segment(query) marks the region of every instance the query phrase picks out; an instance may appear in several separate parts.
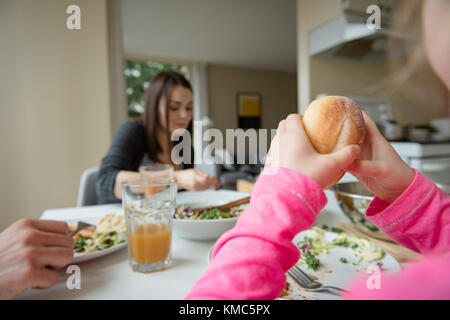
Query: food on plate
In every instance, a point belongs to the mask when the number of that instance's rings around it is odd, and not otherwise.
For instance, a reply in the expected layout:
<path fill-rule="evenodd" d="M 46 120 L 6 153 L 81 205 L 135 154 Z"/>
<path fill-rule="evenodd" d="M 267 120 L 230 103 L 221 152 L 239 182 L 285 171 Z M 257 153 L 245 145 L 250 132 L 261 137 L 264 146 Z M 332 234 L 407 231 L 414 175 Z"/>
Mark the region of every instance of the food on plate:
<path fill-rule="evenodd" d="M 106 214 L 100 221 L 97 227 L 89 227 L 82 229 L 73 236 L 74 242 L 74 253 L 89 253 L 106 249 L 126 241 L 125 228 L 125 221 L 123 216 L 112 214 Z M 77 229 L 72 226 L 69 229 L 74 232 Z"/>
<path fill-rule="evenodd" d="M 305 265 L 312 270 L 316 270 L 320 264 L 319 254 L 327 254 L 330 249 L 341 247 L 352 249 L 356 261 L 351 261 L 345 257 L 340 258 L 341 263 L 351 264 L 357 268 L 363 261 L 371 263 L 381 260 L 385 256 L 385 252 L 379 248 L 372 242 L 367 239 L 350 235 L 337 228 L 333 228 L 329 229 L 326 225 L 321 228 L 317 227 L 313 227 L 314 235 L 311 237 L 305 236 L 303 240 L 298 242 L 297 245 L 301 253 L 301 257 L 297 263 L 299 265 Z M 328 231 L 335 233 L 335 236 L 333 240 L 325 240 L 325 233 Z"/>
<path fill-rule="evenodd" d="M 125 242 L 125 238 L 121 237 L 119 233 L 115 231 L 109 231 L 111 232 L 101 233 L 96 232 L 91 236 L 80 236 L 75 242 L 74 247 L 74 251 L 78 253 L 88 253 L 102 250 L 107 249 L 117 244 Z"/>
<path fill-rule="evenodd" d="M 280 295 L 280 297 L 284 297 L 288 294 L 290 286 L 289 282 L 286 281 L 282 291 Z"/>
<path fill-rule="evenodd" d="M 303 121 L 305 131 L 316 151 L 322 154 L 327 154 L 332 153 L 348 145 L 356 144 L 361 146 L 365 137 L 365 126 L 362 113 L 358 105 L 348 98 L 339 96 L 326 96 L 313 101 L 308 107 L 304 114 Z M 342 170 L 337 176 L 332 179 L 332 183 L 324 188 L 328 189 L 339 181 L 346 172 Z"/>
<path fill-rule="evenodd" d="M 178 206 L 175 210 L 174 214 L 174 218 L 176 219 L 201 220 L 222 219 L 239 217 L 243 213 L 244 209 L 240 207 L 234 207 L 230 209 L 226 210 L 213 209 L 209 209 L 199 213 L 194 213 L 191 207 L 185 206 Z"/>
<path fill-rule="evenodd" d="M 79 230 L 73 237 L 73 238 L 75 241 L 82 237 L 91 237 L 95 234 L 96 230 L 96 228 L 94 227 L 86 227 L 86 228 Z M 75 225 L 74 227 L 69 229 L 71 229 L 71 232 L 75 231 L 77 227 Z"/>
<path fill-rule="evenodd" d="M 97 226 L 97 231 L 100 232 L 116 231 L 119 232 L 126 232 L 125 216 L 121 215 L 111 214 L 106 214 L 99 222 Z"/>

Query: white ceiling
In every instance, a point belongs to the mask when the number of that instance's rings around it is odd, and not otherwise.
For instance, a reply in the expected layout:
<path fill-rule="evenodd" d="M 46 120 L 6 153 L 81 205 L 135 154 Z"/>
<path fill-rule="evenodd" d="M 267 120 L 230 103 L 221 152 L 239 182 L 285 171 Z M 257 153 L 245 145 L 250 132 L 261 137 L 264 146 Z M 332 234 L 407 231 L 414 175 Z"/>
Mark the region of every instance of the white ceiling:
<path fill-rule="evenodd" d="M 296 72 L 296 0 L 121 0 L 121 16 L 123 28 L 123 36 L 125 55 L 175 59 L 198 62 L 206 62 L 227 65 L 288 71 Z"/>

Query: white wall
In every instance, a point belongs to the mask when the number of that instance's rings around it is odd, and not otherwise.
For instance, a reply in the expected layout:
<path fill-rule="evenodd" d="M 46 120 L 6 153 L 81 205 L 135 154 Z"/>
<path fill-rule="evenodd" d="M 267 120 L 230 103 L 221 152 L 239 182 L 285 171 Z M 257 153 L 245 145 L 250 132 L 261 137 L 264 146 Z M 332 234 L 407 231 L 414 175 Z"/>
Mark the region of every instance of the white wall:
<path fill-rule="evenodd" d="M 209 104 L 209 113 L 215 127 L 221 130 L 236 128 L 238 122 L 237 117 L 236 94 L 239 92 L 255 92 L 261 94 L 261 128 L 272 129 L 276 129 L 281 120 L 291 113 L 295 113 L 297 108 L 296 73 L 275 71 L 258 69 L 240 68 L 216 65 L 209 65 L 208 70 Z"/>
<path fill-rule="evenodd" d="M 61 0 L 1 0 L 0 5 L 0 71 L 0 154 L 0 230 L 21 217 L 39 217 L 46 208 L 75 206 L 80 175 L 85 168 L 98 165 L 110 141 L 110 122 L 108 74 L 106 0 L 78 0 L 82 13 L 82 30 L 70 31 L 66 28 L 66 8 L 75 1 Z"/>
<path fill-rule="evenodd" d="M 310 83 L 310 76 L 311 70 L 308 44 L 309 40 L 309 32 L 314 28 L 337 16 L 341 12 L 342 6 L 341 0 L 322 0 L 318 1 L 308 0 L 297 0 L 297 56 L 298 98 L 299 96 L 298 112 L 303 114 L 312 99 L 310 92 L 311 88 Z"/>
<path fill-rule="evenodd" d="M 426 124 L 434 117 L 446 116 L 448 102 L 447 91 L 433 73 L 428 64 L 423 64 L 402 84 L 384 81 L 397 71 L 392 65 L 405 65 L 406 61 L 387 61 L 373 65 L 365 65 L 355 62 L 333 59 L 328 59 L 309 56 L 308 45 L 309 31 L 342 13 L 342 2 L 338 0 L 297 0 L 297 32 L 298 46 L 297 50 L 298 68 L 298 80 L 299 112 L 303 114 L 310 102 L 320 93 L 347 95 L 371 95 L 388 96 L 392 105 L 394 118 L 401 123 L 409 124 Z"/>
<path fill-rule="evenodd" d="M 137 0 L 121 0 L 122 16 L 124 35 L 124 46 L 126 55 L 152 57 L 156 58 L 184 60 L 234 66 L 280 70 L 295 72 L 296 66 L 296 25 L 295 0 Z"/>
<path fill-rule="evenodd" d="M 208 81 L 209 115 L 214 124 L 212 127 L 217 128 L 222 131 L 224 137 L 227 129 L 232 129 L 237 128 L 238 123 L 236 95 L 240 92 L 254 92 L 261 94 L 261 129 L 276 129 L 280 121 L 288 116 L 289 114 L 297 112 L 297 77 L 295 72 L 287 72 L 258 69 L 232 67 L 220 65 L 208 65 Z M 258 145 L 249 145 L 247 150 L 255 153 L 258 149 Z M 267 146 L 270 146 L 271 131 L 268 131 L 267 140 Z M 231 146 L 227 145 L 228 151 L 235 152 Z"/>

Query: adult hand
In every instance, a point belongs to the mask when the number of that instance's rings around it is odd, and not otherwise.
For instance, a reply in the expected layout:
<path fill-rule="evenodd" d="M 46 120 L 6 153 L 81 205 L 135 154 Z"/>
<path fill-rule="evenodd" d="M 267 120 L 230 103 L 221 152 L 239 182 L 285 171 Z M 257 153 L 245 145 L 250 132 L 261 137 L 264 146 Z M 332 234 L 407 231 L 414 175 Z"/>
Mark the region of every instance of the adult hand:
<path fill-rule="evenodd" d="M 361 149 L 360 160 L 355 161 L 349 171 L 352 174 L 372 192 L 377 197 L 389 203 L 395 201 L 407 188 L 411 183 L 414 178 L 415 173 L 401 158 L 386 139 L 381 135 L 372 119 L 363 110 L 363 114 L 366 126 L 366 137 Z"/>
<path fill-rule="evenodd" d="M 320 185 L 322 189 L 334 181 L 331 181 L 344 169 L 351 165 L 359 154 L 360 148 L 355 145 L 347 146 L 331 154 L 320 154 L 314 148 L 304 130 L 302 116 L 295 114 L 290 114 L 287 118 L 279 123 L 277 134 L 272 143 L 266 161 L 266 167 L 282 167 L 295 170 L 313 179 Z"/>
<path fill-rule="evenodd" d="M 69 235 L 69 230 L 67 224 L 63 222 L 43 220 L 23 219 L 16 222 L 6 229 L 0 235 L 0 299 L 10 299 L 29 289 L 42 289 L 51 287 L 58 282 L 59 276 L 56 270 L 65 266 L 70 263 L 73 257 L 73 251 L 74 241 Z"/>
<path fill-rule="evenodd" d="M 197 169 L 187 169 L 183 170 L 178 170 L 174 172 L 174 176 L 177 181 L 178 187 L 180 189 L 184 189 L 192 191 L 199 191 L 208 189 L 213 186 L 220 187 L 220 183 L 212 176 Z"/>

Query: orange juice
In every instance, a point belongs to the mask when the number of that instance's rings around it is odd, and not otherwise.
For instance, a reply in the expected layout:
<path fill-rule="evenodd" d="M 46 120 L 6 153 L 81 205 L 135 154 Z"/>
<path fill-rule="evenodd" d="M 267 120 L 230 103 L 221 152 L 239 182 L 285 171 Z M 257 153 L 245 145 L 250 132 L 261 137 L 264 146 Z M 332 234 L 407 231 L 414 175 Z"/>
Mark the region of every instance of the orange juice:
<path fill-rule="evenodd" d="M 148 224 L 136 226 L 134 233 L 128 235 L 129 247 L 130 253 L 134 261 L 141 264 L 149 264 L 164 261 L 168 256 L 170 251 L 171 237 L 171 229 L 164 224 L 161 225 L 157 224 Z"/>

